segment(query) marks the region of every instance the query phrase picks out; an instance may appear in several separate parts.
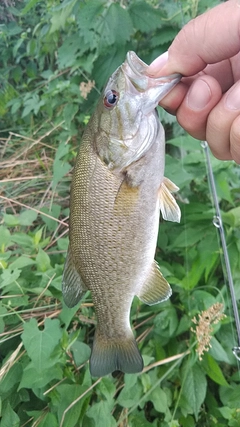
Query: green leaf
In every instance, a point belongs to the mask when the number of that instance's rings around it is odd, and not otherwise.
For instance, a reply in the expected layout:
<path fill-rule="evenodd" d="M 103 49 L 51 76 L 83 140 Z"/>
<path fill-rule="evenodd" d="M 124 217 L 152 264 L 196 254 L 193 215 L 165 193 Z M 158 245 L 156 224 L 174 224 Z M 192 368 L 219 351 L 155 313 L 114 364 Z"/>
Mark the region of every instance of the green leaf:
<path fill-rule="evenodd" d="M 50 359 L 53 351 L 59 342 L 62 335 L 60 324 L 59 320 L 55 319 L 46 319 L 44 323 L 44 330 L 39 330 L 37 322 L 35 317 L 28 322 L 24 323 L 24 330 L 21 336 L 25 348 L 28 354 L 34 365 L 34 368 L 40 373 L 48 367 L 54 365 L 54 360 Z"/>
<path fill-rule="evenodd" d="M 96 427 L 116 427 L 116 422 L 114 418 L 111 414 L 111 410 L 113 409 L 114 403 L 113 401 L 112 407 L 109 407 L 109 403 L 107 401 L 103 401 L 93 404 L 87 412 L 87 416 L 94 419 Z"/>
<path fill-rule="evenodd" d="M 166 28 L 162 28 L 162 30 L 152 37 L 150 42 L 152 47 L 156 47 L 159 46 L 167 44 L 165 43 L 170 43 L 176 37 L 177 33 L 178 33 L 177 28 L 167 27 Z"/>
<path fill-rule="evenodd" d="M 228 384 L 218 364 L 213 358 L 211 355 L 207 354 L 205 354 L 205 355 L 201 364 L 201 365 L 206 373 L 215 383 L 220 384 L 218 385 L 228 386 Z"/>
<path fill-rule="evenodd" d="M 68 172 L 70 171 L 71 167 L 69 163 L 68 162 L 64 162 L 62 161 L 63 162 L 58 162 L 54 163 L 54 171 L 52 185 L 54 189 L 57 185 Z"/>
<path fill-rule="evenodd" d="M 195 227 L 188 227 L 178 234 L 175 241 L 174 242 L 174 246 L 177 247 L 189 247 L 196 244 L 197 243 L 205 237 L 206 232 L 209 232 L 209 226 L 203 225 L 195 225 Z"/>
<path fill-rule="evenodd" d="M 24 255 L 21 256 L 11 263 L 9 264 L 8 268 L 12 270 L 19 269 L 21 269 L 27 266 L 29 266 L 35 264 L 35 261 L 32 259 Z"/>
<path fill-rule="evenodd" d="M 240 226 L 240 206 L 237 207 L 232 209 L 227 212 L 223 212 L 222 215 L 223 222 L 231 226 L 232 227 L 236 227 L 236 228 Z"/>
<path fill-rule="evenodd" d="M 16 233 L 12 235 L 11 239 L 12 241 L 20 246 L 28 248 L 32 248 L 34 247 L 33 240 L 30 236 L 24 233 Z"/>
<path fill-rule="evenodd" d="M 181 189 L 185 187 L 193 180 L 193 176 L 186 171 L 184 167 L 183 165 L 183 168 L 180 164 L 176 164 L 176 159 L 171 156 L 167 155 L 165 156 L 166 166 L 166 176 L 171 180 Z"/>
<path fill-rule="evenodd" d="M 21 100 L 17 99 L 13 99 L 11 102 L 11 104 L 10 103 L 7 105 L 11 105 L 11 110 L 11 114 L 15 114 L 20 108 L 22 105 L 22 104 Z"/>
<path fill-rule="evenodd" d="M 9 230 L 4 226 L 0 226 L 0 252 L 5 252 L 3 251 L 7 248 L 11 241 L 11 234 Z"/>
<path fill-rule="evenodd" d="M 67 145 L 63 140 L 58 147 L 55 157 L 53 165 L 53 177 L 52 184 L 54 188 L 55 188 L 58 183 L 63 177 L 71 168 L 71 167 L 68 162 L 67 162 L 63 159 L 62 158 L 68 154 L 69 150 L 69 145 Z"/>
<path fill-rule="evenodd" d="M 59 239 L 58 238 L 57 245 L 59 250 L 62 251 L 67 251 L 69 243 L 69 241 L 68 237 L 63 237 Z"/>
<path fill-rule="evenodd" d="M 209 274 L 209 273 L 213 271 L 213 268 L 216 262 L 219 257 L 218 252 L 218 243 L 216 238 L 215 240 L 213 234 L 208 232 L 205 237 L 200 243 L 198 247 L 198 252 L 197 256 L 193 260 L 191 268 L 186 276 L 182 281 L 182 285 L 183 285 L 185 289 L 193 289 L 199 282 L 201 278 L 205 273 L 206 280 Z"/>
<path fill-rule="evenodd" d="M 65 125 L 68 127 L 66 128 L 70 128 L 71 123 L 73 120 L 79 109 L 79 106 L 76 104 L 67 104 L 64 108 L 63 112 L 65 123 Z"/>
<path fill-rule="evenodd" d="M 228 180 L 226 180 L 226 171 L 222 171 L 215 174 L 215 181 L 217 193 L 219 198 L 225 199 L 231 203 L 233 203 L 233 199 L 231 193 L 231 189 Z M 240 223 L 239 217 L 238 215 L 239 225 Z"/>
<path fill-rule="evenodd" d="M 5 325 L 4 318 L 7 313 L 7 309 L 3 306 L 2 302 L 0 302 L 0 335 L 3 331 L 4 332 Z M 1 385 L 0 387 L 0 392 L 1 390 Z"/>
<path fill-rule="evenodd" d="M 60 215 L 61 210 L 61 206 L 56 204 L 52 204 L 50 208 L 43 207 L 41 208 L 41 212 L 46 213 L 46 214 L 51 216 L 54 218 L 58 219 Z M 59 223 L 53 219 L 50 218 L 44 215 L 41 215 L 41 217 L 44 222 L 47 226 L 50 232 L 51 231 L 55 231 Z"/>
<path fill-rule="evenodd" d="M 35 232 L 35 234 L 33 240 L 34 240 L 34 244 L 37 246 L 38 246 L 42 237 L 43 228 L 40 229 Z"/>
<path fill-rule="evenodd" d="M 133 22 L 135 28 L 143 32 L 150 33 L 148 32 L 158 29 L 156 28 L 161 28 L 162 24 L 161 20 L 162 14 L 160 10 L 152 7 L 150 4 L 143 1 L 136 2 L 130 2 L 129 12 Z"/>
<path fill-rule="evenodd" d="M 21 273 L 21 270 L 16 269 L 12 271 L 12 269 L 5 269 L 0 276 L 1 280 L 0 279 L 0 284 L 1 288 L 3 288 L 10 285 L 16 281 L 19 277 Z"/>
<path fill-rule="evenodd" d="M 195 151 L 200 152 L 201 150 L 200 141 L 187 134 L 185 134 L 185 135 L 174 138 L 171 139 L 167 141 L 167 144 L 171 144 L 172 145 L 183 149 L 190 152 Z"/>
<path fill-rule="evenodd" d="M 2 116 L 6 114 L 8 110 L 8 107 L 13 99 L 18 95 L 17 91 L 14 88 L 3 76 L 5 74 L 0 74 L 0 116 Z"/>
<path fill-rule="evenodd" d="M 137 381 L 138 375 L 136 374 L 126 374 L 125 377 L 125 384 L 118 397 L 118 403 L 123 407 L 129 408 L 134 405 L 138 402 L 141 396 L 142 392 L 142 388 L 141 384 Z"/>
<path fill-rule="evenodd" d="M 79 366 L 84 363 L 89 359 L 91 352 L 91 350 L 89 346 L 83 342 L 79 341 L 75 341 L 71 347 L 71 350 L 73 354 L 74 360 L 77 366 Z"/>
<path fill-rule="evenodd" d="M 131 35 L 133 31 L 133 27 L 131 19 L 127 10 L 123 8 L 120 4 L 116 3 L 111 3 L 105 14 L 103 19 L 99 23 L 97 30 L 101 35 L 102 39 L 104 37 L 105 44 L 108 45 L 114 44 L 123 47 L 124 43 L 129 40 Z"/>
<path fill-rule="evenodd" d="M 23 373 L 18 390 L 27 388 L 32 389 L 35 391 L 40 388 L 44 387 L 52 381 L 61 380 L 63 376 L 62 369 L 54 358 L 47 363 L 49 364 L 44 364 L 40 372 L 36 368 L 35 363 L 31 362 L 26 366 Z"/>
<path fill-rule="evenodd" d="M 211 339 L 211 347 L 209 351 L 209 355 L 210 353 L 214 359 L 220 362 L 224 362 L 228 364 L 231 364 L 231 362 L 227 353 L 223 347 L 217 339 L 213 336 Z"/>
<path fill-rule="evenodd" d="M 184 366 L 182 373 L 182 383 L 183 381 L 182 389 L 182 393 L 191 408 L 192 412 L 195 416 L 197 420 L 201 406 L 204 401 L 206 395 L 207 387 L 207 381 L 205 375 L 197 363 L 191 366 L 189 362 L 187 361 Z"/>
<path fill-rule="evenodd" d="M 0 252 L 0 269 L 4 269 L 7 268 L 8 264 L 7 261 L 11 258 L 12 254 L 12 251 L 8 251 L 4 252 Z"/>
<path fill-rule="evenodd" d="M 88 48 L 89 46 L 84 43 L 80 43 L 79 36 L 78 34 L 73 34 L 64 40 L 63 43 L 58 50 L 58 57 L 57 59 L 60 70 L 61 69 L 74 66 L 79 58 L 81 57 Z"/>
<path fill-rule="evenodd" d="M 24 226 L 28 226 L 32 225 L 35 220 L 37 219 L 38 213 L 30 209 L 27 210 L 23 211 L 22 211 L 19 216 L 19 224 Z"/>
<path fill-rule="evenodd" d="M 30 0 L 30 2 L 29 0 L 27 4 L 21 11 L 21 15 L 24 15 L 28 13 L 35 5 L 35 4 L 39 2 L 39 0 Z"/>
<path fill-rule="evenodd" d="M 80 305 L 82 301 L 80 301 L 77 305 L 72 308 L 68 308 L 64 303 L 61 312 L 59 316 L 60 319 L 64 324 L 67 329 L 69 325 L 74 317 L 74 316 L 78 310 Z M 61 290 L 61 287 L 60 288 Z"/>
<path fill-rule="evenodd" d="M 131 414 L 129 417 L 129 424 L 126 425 L 129 427 L 153 427 L 155 426 L 155 422 L 153 425 L 153 423 L 146 420 L 145 416 L 141 413 L 136 413 L 138 414 Z M 161 425 L 162 427 L 162 422 Z M 123 422 L 124 424 L 124 421 Z"/>
<path fill-rule="evenodd" d="M 105 8 L 105 0 L 100 1 L 98 0 L 91 0 L 91 2 L 82 3 L 79 15 L 77 16 L 77 20 L 80 32 L 80 34 L 84 35 L 88 32 L 87 37 L 93 38 L 93 34 L 89 30 L 97 27 L 99 21 L 103 19 L 102 14 Z"/>
<path fill-rule="evenodd" d="M 39 249 L 39 251 L 36 257 L 36 261 L 37 267 L 41 272 L 44 272 L 48 270 L 51 266 L 50 258 L 49 257 L 46 252 L 45 252 L 41 249 Z"/>
<path fill-rule="evenodd" d="M 155 410 L 161 413 L 166 413 L 168 409 L 168 403 L 166 394 L 160 387 L 156 387 L 151 393 L 149 397 L 149 400 L 153 403 Z"/>
<path fill-rule="evenodd" d="M 166 338 L 173 336 L 175 332 L 177 329 L 179 323 L 175 307 L 171 304 L 170 306 L 158 314 L 157 315 L 154 320 L 154 324 L 156 328 L 155 330 L 157 334 L 163 337 L 168 337 Z"/>
<path fill-rule="evenodd" d="M 228 254 L 230 262 L 231 270 L 233 271 L 237 271 L 239 265 L 240 259 L 240 255 L 239 253 L 237 243 L 239 242 L 232 241 L 228 246 L 227 251 L 228 249 Z"/>
<path fill-rule="evenodd" d="M 60 29 L 64 29 L 67 19 L 71 13 L 73 8 L 77 1 L 78 0 L 64 0 L 60 6 L 56 8 L 54 13 L 51 19 L 51 24 L 50 34 Z"/>
<path fill-rule="evenodd" d="M 59 395 L 57 407 L 58 418 L 59 426 L 61 422 L 64 415 L 64 411 L 89 388 L 86 386 L 75 384 L 62 384 L 56 388 Z M 74 404 L 70 410 L 65 413 L 64 422 L 63 426 L 71 427 L 75 427 L 79 424 L 78 421 L 82 412 L 83 405 L 87 399 L 88 401 L 88 395 L 86 394 L 79 400 Z"/>
<path fill-rule="evenodd" d="M 40 100 L 39 95 L 35 93 L 36 94 L 32 94 L 30 98 L 28 94 L 28 98 L 24 100 L 24 108 L 21 116 L 22 118 L 26 117 L 29 113 L 33 112 L 36 116 L 39 111 L 40 107 L 44 105 L 45 103 L 45 101 L 44 100 Z"/>
<path fill-rule="evenodd" d="M 231 420 L 231 419 L 233 415 L 233 409 L 230 408 L 226 406 L 225 406 L 221 408 L 218 408 L 219 411 L 225 419 L 230 420 Z"/>
<path fill-rule="evenodd" d="M 17 216 L 10 214 L 3 213 L 5 214 L 3 214 L 4 222 L 7 226 L 14 227 L 18 225 L 19 225 L 19 218 Z"/>
<path fill-rule="evenodd" d="M 207 309 L 216 303 L 216 298 L 210 293 L 204 290 L 198 289 L 197 289 L 192 292 L 191 299 L 191 304 L 190 306 L 192 311 L 195 311 L 199 312 Z M 189 296 L 186 297 L 189 298 Z"/>
<path fill-rule="evenodd" d="M 196 424 L 194 418 L 190 415 L 186 416 L 186 417 L 184 416 L 180 417 L 179 422 L 180 420 L 180 425 L 176 419 L 175 424 L 173 421 L 173 425 L 170 426 L 173 427 L 196 427 Z M 219 425 L 218 427 L 220 427 Z"/>
<path fill-rule="evenodd" d="M 23 369 L 21 364 L 17 362 L 15 362 L 12 367 L 11 367 L 3 378 L 1 378 L 0 385 L 0 396 L 2 396 L 7 393 L 16 386 L 16 384 L 20 381 L 22 374 Z"/>
<path fill-rule="evenodd" d="M 220 394 L 220 398 L 222 402 L 224 405 L 234 409 L 238 408 L 239 410 L 239 403 L 240 389 L 240 385 L 238 384 L 233 383 L 231 388 L 227 387 L 221 386 L 219 390 Z"/>
<path fill-rule="evenodd" d="M 116 387 L 113 383 L 111 379 L 107 377 L 103 377 L 101 381 L 98 386 L 98 390 L 101 394 L 108 402 L 110 406 L 111 406 L 113 402 L 115 402 L 114 396 L 115 396 L 116 391 Z"/>
<path fill-rule="evenodd" d="M 19 427 L 20 425 L 20 419 L 18 415 L 14 411 L 11 406 L 9 402 L 8 401 L 6 408 L 3 410 L 2 415 L 1 423 L 1 427 Z"/>
<path fill-rule="evenodd" d="M 38 427 L 59 427 L 59 425 L 56 416 L 52 413 L 47 413 L 43 420 L 42 419 L 38 425 Z"/>

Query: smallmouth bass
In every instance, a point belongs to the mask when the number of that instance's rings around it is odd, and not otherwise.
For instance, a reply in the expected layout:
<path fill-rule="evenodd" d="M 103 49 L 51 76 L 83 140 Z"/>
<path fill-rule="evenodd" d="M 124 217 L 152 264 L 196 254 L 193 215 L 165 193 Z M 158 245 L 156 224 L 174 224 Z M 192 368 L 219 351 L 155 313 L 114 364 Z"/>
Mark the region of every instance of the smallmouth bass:
<path fill-rule="evenodd" d="M 71 307 L 77 304 L 87 290 L 91 291 L 97 318 L 97 325 L 90 360 L 90 371 L 93 376 L 103 376 L 117 370 L 127 373 L 133 373 L 141 371 L 143 367 L 143 361 L 137 346 L 129 321 L 131 304 L 136 294 L 143 302 L 150 305 L 164 301 L 170 297 L 171 289 L 154 260 L 158 231 L 160 210 L 164 219 L 180 222 L 180 209 L 171 193 L 179 190 L 171 181 L 164 177 L 165 155 L 165 135 L 155 109 L 158 103 L 179 81 L 181 76 L 177 74 L 167 77 L 153 78 L 147 75 L 147 65 L 133 52 L 128 52 L 125 62 L 116 70 L 110 78 L 83 135 L 73 174 L 70 202 L 69 246 L 63 274 L 63 295 L 66 305 Z"/>

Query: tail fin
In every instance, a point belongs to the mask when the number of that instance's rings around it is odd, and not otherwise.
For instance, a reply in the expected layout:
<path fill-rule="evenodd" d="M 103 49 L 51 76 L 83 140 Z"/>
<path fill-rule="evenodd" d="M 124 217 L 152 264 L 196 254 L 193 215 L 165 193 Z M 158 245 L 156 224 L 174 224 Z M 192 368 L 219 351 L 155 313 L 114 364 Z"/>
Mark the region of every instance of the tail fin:
<path fill-rule="evenodd" d="M 113 340 L 99 333 L 98 328 L 95 334 L 90 362 L 90 371 L 92 376 L 101 377 L 109 374 L 115 371 L 121 371 L 125 373 L 134 373 L 141 372 L 143 368 L 143 359 L 138 349 L 137 344 L 133 335 L 120 338 L 118 337 Z"/>

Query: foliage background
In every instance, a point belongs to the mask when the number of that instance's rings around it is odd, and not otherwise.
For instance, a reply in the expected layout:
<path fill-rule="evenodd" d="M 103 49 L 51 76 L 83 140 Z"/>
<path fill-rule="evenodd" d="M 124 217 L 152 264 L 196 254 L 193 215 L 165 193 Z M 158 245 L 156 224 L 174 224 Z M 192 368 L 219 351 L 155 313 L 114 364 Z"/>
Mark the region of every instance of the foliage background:
<path fill-rule="evenodd" d="M 134 50 L 147 63 L 166 50 L 184 23 L 220 2 L 203 0 L 161 1 L 53 0 L 7 0 L 0 3 L 0 117 L 0 180 L 0 286 L 1 290 L 0 313 L 0 427 L 35 426 L 142 427 L 240 426 L 239 404 L 240 386 L 239 366 L 231 351 L 237 340 L 227 284 L 223 274 L 222 253 L 216 229 L 212 225 L 214 210 L 208 186 L 205 159 L 199 142 L 186 135 L 171 115 L 159 110 L 167 135 L 166 175 L 180 187 L 178 199 L 183 214 L 180 226 L 161 222 L 156 256 L 163 272 L 174 288 L 171 301 L 152 307 L 143 306 L 136 298 L 132 308 L 131 319 L 145 363 L 144 372 L 138 375 L 116 375 L 97 380 L 89 376 L 88 361 L 96 321 L 89 294 L 76 308 L 68 309 L 62 305 L 61 286 L 62 271 L 68 243 L 68 204 L 72 169 L 82 133 L 107 78 L 123 61 L 128 50 Z M 239 167 L 231 162 L 221 162 L 211 158 L 224 223 L 236 294 L 240 298 L 240 207 Z M 213 325 L 211 346 L 200 361 L 196 354 L 197 341 L 192 318 L 217 303 L 223 304 L 226 316 L 220 323 Z M 204 326 L 204 338 L 210 338 L 211 308 Z"/>

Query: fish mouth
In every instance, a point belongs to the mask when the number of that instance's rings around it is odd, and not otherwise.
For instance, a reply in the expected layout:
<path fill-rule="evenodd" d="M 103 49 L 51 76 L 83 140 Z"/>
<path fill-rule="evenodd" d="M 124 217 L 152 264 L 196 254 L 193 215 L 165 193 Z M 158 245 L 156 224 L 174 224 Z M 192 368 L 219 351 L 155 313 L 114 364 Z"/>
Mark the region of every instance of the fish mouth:
<path fill-rule="evenodd" d="M 151 105 L 155 104 L 155 106 L 166 96 L 181 79 L 181 74 L 175 73 L 168 76 L 157 77 L 155 78 L 151 76 L 147 75 L 148 65 L 137 56 L 135 52 L 129 51 L 127 54 L 126 59 L 122 66 L 124 72 L 132 84 L 138 92 L 146 94 L 146 99 L 151 100 Z"/>

